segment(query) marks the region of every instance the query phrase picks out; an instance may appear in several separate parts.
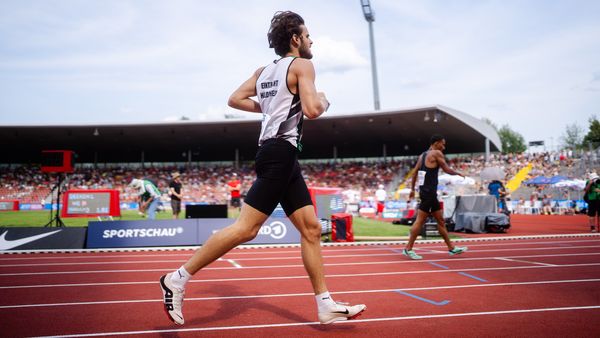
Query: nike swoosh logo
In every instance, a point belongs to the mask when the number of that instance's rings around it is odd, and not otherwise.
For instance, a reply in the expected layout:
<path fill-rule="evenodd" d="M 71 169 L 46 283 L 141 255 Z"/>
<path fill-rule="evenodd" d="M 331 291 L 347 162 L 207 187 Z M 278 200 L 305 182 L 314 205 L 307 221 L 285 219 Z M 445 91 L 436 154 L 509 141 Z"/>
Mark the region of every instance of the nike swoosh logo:
<path fill-rule="evenodd" d="M 332 313 L 348 314 L 349 314 L 349 310 L 347 309 L 344 311 L 336 311 Z"/>
<path fill-rule="evenodd" d="M 8 250 L 37 240 L 51 235 L 61 231 L 62 230 L 58 230 L 54 231 L 33 236 L 23 238 L 14 240 L 6 240 L 5 238 L 8 230 L 0 235 L 0 250 Z"/>

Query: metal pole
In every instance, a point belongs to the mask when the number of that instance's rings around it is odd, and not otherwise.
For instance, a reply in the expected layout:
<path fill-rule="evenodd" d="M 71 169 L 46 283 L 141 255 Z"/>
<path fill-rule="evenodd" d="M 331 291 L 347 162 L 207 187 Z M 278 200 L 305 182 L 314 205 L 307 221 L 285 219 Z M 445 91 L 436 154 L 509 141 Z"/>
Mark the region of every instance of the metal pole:
<path fill-rule="evenodd" d="M 234 156 L 235 158 L 234 167 L 236 170 L 239 169 L 239 148 L 237 148 L 236 147 Z"/>
<path fill-rule="evenodd" d="M 369 27 L 370 45 L 372 74 L 373 84 L 374 102 L 374 106 L 375 110 L 379 110 L 380 108 L 379 90 L 378 85 L 377 71 L 376 62 L 375 47 L 373 30 L 372 21 L 368 21 Z"/>
<path fill-rule="evenodd" d="M 488 163 L 489 163 L 490 157 L 490 142 L 489 138 L 486 138 L 485 141 L 485 162 Z"/>

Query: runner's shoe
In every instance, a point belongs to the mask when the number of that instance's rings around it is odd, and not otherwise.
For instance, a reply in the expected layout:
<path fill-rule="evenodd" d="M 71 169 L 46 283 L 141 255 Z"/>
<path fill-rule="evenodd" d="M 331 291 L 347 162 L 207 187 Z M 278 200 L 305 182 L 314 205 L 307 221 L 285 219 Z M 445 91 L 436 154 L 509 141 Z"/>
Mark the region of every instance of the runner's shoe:
<path fill-rule="evenodd" d="M 402 254 L 409 257 L 410 258 L 414 260 L 421 260 L 422 258 L 423 257 L 417 254 L 416 254 L 414 250 L 411 250 L 403 249 Z"/>
<path fill-rule="evenodd" d="M 362 314 L 363 311 L 367 309 L 366 305 L 362 304 L 352 306 L 348 306 L 348 303 L 336 302 L 336 305 L 328 311 L 318 313 L 318 318 L 321 324 L 328 324 L 339 321 L 344 321 L 354 319 Z"/>
<path fill-rule="evenodd" d="M 164 310 L 170 320 L 177 324 L 182 325 L 184 324 L 184 320 L 182 312 L 182 304 L 185 290 L 174 287 L 171 283 L 171 273 L 167 274 L 168 275 L 163 275 L 160 279 L 160 285 L 163 295 Z"/>
<path fill-rule="evenodd" d="M 449 255 L 457 255 L 467 251 L 468 249 L 468 247 L 455 247 L 451 250 L 449 250 Z"/>

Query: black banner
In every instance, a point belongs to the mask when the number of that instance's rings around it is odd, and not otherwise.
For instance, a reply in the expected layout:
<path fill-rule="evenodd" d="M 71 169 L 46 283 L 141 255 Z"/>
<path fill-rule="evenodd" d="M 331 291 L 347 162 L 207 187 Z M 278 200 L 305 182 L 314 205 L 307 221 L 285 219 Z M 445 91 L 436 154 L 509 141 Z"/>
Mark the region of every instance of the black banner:
<path fill-rule="evenodd" d="M 85 247 L 85 243 L 87 228 L 83 227 L 61 228 L 44 228 L 0 227 L 0 251 L 11 250 L 28 250 L 51 249 L 81 249 Z"/>

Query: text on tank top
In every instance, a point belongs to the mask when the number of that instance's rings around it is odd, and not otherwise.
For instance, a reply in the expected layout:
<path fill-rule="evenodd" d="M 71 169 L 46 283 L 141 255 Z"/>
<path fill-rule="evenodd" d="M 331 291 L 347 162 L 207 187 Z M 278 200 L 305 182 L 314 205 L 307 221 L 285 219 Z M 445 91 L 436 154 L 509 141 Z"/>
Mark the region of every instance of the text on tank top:
<path fill-rule="evenodd" d="M 302 150 L 300 141 L 302 136 L 303 113 L 299 93 L 293 94 L 288 87 L 287 81 L 287 77 L 291 63 L 295 60 L 295 57 L 285 57 L 266 66 L 260 74 L 256 83 L 257 95 L 263 116 L 261 131 L 259 138 L 259 147 L 268 139 L 279 138 L 284 139 L 300 150 Z"/>

